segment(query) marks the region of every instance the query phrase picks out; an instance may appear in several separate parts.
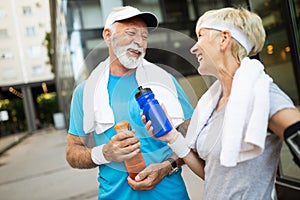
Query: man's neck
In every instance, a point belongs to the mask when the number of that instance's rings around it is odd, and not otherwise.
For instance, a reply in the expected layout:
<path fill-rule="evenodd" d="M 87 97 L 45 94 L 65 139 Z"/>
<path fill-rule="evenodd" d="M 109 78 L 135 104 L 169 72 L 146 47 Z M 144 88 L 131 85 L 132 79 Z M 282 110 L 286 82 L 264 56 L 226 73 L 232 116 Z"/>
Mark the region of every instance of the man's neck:
<path fill-rule="evenodd" d="M 110 74 L 111 74 L 115 76 L 126 76 L 131 74 L 135 72 L 137 70 L 135 69 L 128 69 L 126 68 L 120 63 L 118 59 L 114 58 L 110 58 Z"/>

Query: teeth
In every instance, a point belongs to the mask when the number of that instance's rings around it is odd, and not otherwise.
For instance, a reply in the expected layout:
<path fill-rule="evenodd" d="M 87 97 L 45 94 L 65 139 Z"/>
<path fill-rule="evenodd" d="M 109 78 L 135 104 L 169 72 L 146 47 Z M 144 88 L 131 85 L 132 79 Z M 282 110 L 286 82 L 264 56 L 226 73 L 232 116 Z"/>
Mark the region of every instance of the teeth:
<path fill-rule="evenodd" d="M 130 49 L 128 50 L 137 54 L 140 54 L 140 51 L 132 49 Z"/>

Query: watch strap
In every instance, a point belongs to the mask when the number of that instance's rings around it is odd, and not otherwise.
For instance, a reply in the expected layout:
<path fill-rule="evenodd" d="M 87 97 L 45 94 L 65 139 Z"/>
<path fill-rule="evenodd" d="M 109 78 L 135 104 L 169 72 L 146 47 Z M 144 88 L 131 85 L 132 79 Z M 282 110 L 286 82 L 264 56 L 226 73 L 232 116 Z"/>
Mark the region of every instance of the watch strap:
<path fill-rule="evenodd" d="M 176 162 L 173 158 L 170 157 L 165 160 L 168 161 L 169 161 L 171 165 L 172 169 L 169 173 L 169 175 L 171 175 L 176 172 L 178 171 L 178 166 Z"/>

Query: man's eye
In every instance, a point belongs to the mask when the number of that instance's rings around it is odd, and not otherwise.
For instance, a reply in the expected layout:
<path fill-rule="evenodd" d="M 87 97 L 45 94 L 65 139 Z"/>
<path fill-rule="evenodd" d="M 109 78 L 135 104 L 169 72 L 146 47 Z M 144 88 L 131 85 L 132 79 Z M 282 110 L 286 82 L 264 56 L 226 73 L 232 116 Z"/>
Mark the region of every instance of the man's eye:
<path fill-rule="evenodd" d="M 132 31 L 126 31 L 127 34 L 131 36 L 137 35 L 136 34 L 136 32 Z"/>
<path fill-rule="evenodd" d="M 146 40 L 148 39 L 148 35 L 142 35 L 142 37 L 145 41 Z"/>

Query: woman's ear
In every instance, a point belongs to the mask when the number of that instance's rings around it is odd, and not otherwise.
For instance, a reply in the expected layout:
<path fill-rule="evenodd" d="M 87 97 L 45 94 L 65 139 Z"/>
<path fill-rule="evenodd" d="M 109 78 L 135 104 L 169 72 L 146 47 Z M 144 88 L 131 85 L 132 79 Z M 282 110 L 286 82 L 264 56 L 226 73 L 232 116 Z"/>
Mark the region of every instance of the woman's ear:
<path fill-rule="evenodd" d="M 231 37 L 231 32 L 227 30 L 226 30 L 222 32 L 222 37 L 220 47 L 221 45 L 221 50 L 225 51 L 230 45 L 231 44 L 231 40 L 232 36 Z"/>

